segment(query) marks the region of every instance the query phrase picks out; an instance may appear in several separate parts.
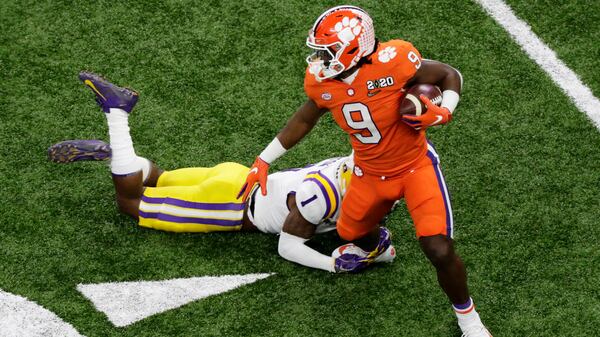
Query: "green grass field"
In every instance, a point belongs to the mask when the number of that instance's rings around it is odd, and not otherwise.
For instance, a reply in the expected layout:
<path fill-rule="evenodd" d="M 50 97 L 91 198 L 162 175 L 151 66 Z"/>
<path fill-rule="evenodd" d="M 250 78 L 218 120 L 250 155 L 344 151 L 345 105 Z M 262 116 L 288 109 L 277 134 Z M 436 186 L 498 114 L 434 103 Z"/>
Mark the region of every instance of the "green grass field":
<path fill-rule="evenodd" d="M 447 299 L 437 285 L 433 269 L 420 251 L 408 213 L 401 207 L 388 221 L 399 254 L 395 262 L 357 275 L 331 275 L 290 263 L 277 256 L 277 238 L 261 234 L 173 234 L 141 229 L 128 218 L 117 214 L 108 167 L 101 163 L 53 164 L 46 160 L 46 148 L 59 140 L 81 138 L 107 139 L 106 120 L 76 76 L 82 68 L 102 73 L 114 82 L 138 89 L 141 99 L 129 121 L 137 152 L 167 169 L 191 166 L 210 166 L 227 160 L 249 165 L 304 99 L 305 35 L 316 16 L 338 2 L 276 1 L 32 1 L 9 0 L 0 2 L 0 280 L 0 289 L 29 298 L 55 313 L 87 336 L 461 336 Z M 467 1 L 372 1 L 354 2 L 371 13 L 380 40 L 400 38 L 412 41 L 424 57 L 443 61 L 461 70 L 465 80 L 464 93 L 452 124 L 428 132 L 440 155 L 454 207 L 457 248 L 468 268 L 472 295 L 483 319 L 495 336 L 590 336 L 600 327 L 600 200 L 600 133 L 551 80 L 476 3 Z M 79 283 L 167 279 L 209 275 L 260 273 L 275 272 L 274 277 L 158 315 L 124 328 L 116 328 L 74 288 Z M 509 0 L 514 9 L 599 96 L 600 4 L 592 1 L 545 1 L 535 5 L 523 0 Z M 293 167 L 350 152 L 347 138 L 328 115 L 303 142 L 276 163 L 272 169 Z M 339 245 L 337 237 L 333 234 L 318 238 L 313 245 L 326 252 Z"/>

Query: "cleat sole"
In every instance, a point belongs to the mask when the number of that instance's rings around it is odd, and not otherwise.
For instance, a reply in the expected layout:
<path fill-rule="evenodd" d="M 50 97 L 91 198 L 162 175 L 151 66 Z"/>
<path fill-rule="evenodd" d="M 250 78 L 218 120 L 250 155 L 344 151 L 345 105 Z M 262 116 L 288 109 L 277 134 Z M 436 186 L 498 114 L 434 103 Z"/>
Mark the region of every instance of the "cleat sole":
<path fill-rule="evenodd" d="M 58 163 L 69 163 L 77 161 L 105 161 L 111 158 L 111 150 L 108 144 L 104 143 L 84 148 L 77 145 L 71 142 L 62 142 L 51 146 L 48 150 L 48 159 L 53 162 Z"/>

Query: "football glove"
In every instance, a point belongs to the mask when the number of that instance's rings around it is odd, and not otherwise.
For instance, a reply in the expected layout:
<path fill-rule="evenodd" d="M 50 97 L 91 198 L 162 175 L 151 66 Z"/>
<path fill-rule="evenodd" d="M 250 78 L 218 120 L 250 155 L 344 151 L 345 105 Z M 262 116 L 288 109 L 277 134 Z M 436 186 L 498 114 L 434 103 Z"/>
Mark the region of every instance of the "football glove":
<path fill-rule="evenodd" d="M 246 179 L 246 181 L 239 192 L 237 196 L 238 200 L 241 196 L 244 203 L 247 199 L 249 194 L 255 184 L 258 183 L 261 189 L 262 194 L 264 197 L 267 193 L 266 185 L 267 181 L 268 170 L 270 165 L 259 157 L 257 157 L 255 161 L 251 167 Z"/>
<path fill-rule="evenodd" d="M 409 125 L 415 129 L 418 130 L 427 128 L 431 126 L 440 125 L 448 123 L 452 118 L 452 114 L 447 108 L 443 108 L 438 106 L 433 103 L 424 95 L 420 95 L 421 101 L 426 105 L 427 109 L 425 113 L 419 116 L 413 115 L 402 115 L 402 120 Z"/>
<path fill-rule="evenodd" d="M 367 258 L 374 261 L 377 257 L 385 252 L 391 244 L 391 232 L 385 227 L 380 227 L 379 240 L 377 247 L 372 251 L 368 254 Z"/>
<path fill-rule="evenodd" d="M 363 270 L 371 264 L 372 260 L 366 257 L 355 254 L 349 253 L 344 253 L 335 259 L 335 273 L 357 273 Z"/>

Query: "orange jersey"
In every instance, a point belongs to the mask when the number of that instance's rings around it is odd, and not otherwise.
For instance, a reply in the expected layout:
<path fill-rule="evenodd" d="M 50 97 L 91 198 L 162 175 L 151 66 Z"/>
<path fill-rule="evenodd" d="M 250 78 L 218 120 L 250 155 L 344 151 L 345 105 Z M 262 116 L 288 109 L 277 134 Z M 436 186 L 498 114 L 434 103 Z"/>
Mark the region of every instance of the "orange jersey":
<path fill-rule="evenodd" d="M 362 65 L 353 81 L 349 84 L 337 79 L 328 79 L 321 82 L 317 81 L 312 73 L 307 68 L 304 84 L 306 94 L 321 108 L 329 110 L 340 127 L 350 136 L 355 155 L 356 165 L 365 173 L 384 176 L 392 176 L 397 175 L 414 165 L 427 153 L 427 144 L 424 131 L 417 131 L 403 122 L 399 113 L 400 103 L 405 95 L 403 87 L 414 75 L 421 64 L 421 56 L 411 43 L 400 40 L 392 40 L 381 44 L 370 57 L 371 62 Z"/>

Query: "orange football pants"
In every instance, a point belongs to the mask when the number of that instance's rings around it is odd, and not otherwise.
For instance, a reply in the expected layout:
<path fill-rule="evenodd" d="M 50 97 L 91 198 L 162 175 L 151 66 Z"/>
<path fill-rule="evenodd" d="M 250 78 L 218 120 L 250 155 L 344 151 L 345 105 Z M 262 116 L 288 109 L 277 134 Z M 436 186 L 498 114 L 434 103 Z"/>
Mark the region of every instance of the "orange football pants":
<path fill-rule="evenodd" d="M 415 227 L 417 238 L 442 234 L 451 238 L 453 234 L 453 223 L 451 205 L 445 182 L 439 164 L 439 158 L 433 147 L 429 144 L 429 152 L 412 168 L 397 176 L 384 178 L 366 173 L 361 176 L 353 175 L 347 192 L 343 200 L 340 218 L 337 223 L 337 231 L 342 239 L 350 241 L 360 238 L 375 228 L 397 200 L 404 198 Z"/>

